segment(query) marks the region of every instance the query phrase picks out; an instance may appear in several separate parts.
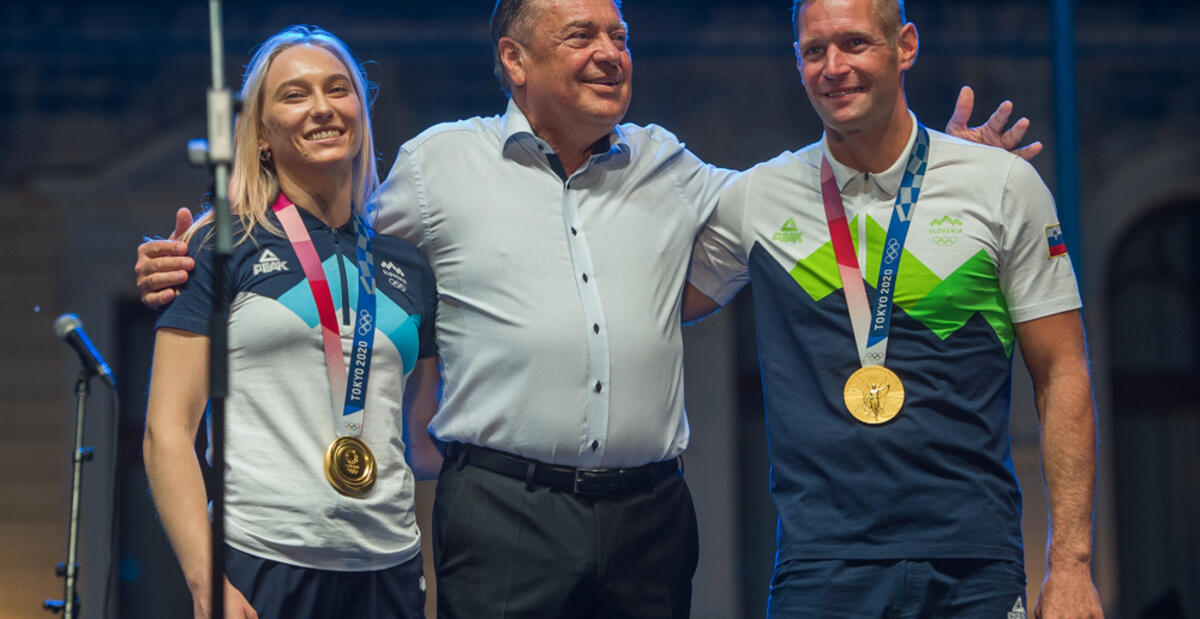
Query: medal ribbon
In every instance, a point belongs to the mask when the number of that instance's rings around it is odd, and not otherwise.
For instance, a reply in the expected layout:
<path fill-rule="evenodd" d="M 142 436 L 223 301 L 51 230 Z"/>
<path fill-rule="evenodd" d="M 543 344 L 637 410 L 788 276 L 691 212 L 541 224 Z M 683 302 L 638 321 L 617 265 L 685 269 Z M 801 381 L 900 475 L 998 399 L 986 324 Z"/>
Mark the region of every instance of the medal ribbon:
<path fill-rule="evenodd" d="M 317 307 L 320 320 L 325 357 L 331 389 L 332 407 L 336 412 L 338 393 L 344 391 L 345 396 L 341 414 L 336 416 L 337 436 L 359 436 L 362 430 L 367 383 L 369 375 L 375 328 L 376 304 L 370 229 L 358 214 L 353 216 L 356 240 L 356 255 L 359 274 L 358 283 L 358 304 L 348 380 L 337 318 L 328 281 L 310 236 L 294 204 L 281 193 L 272 206 L 303 269 Z"/>
<path fill-rule="evenodd" d="M 886 358 L 889 330 L 900 261 L 926 169 L 929 141 L 927 129 L 918 123 L 916 140 L 906 166 L 901 184 L 897 194 L 883 249 L 874 304 L 869 303 L 863 278 L 854 249 L 839 187 L 828 160 L 823 157 L 821 167 L 821 187 L 825 213 L 840 276 L 845 294 L 854 337 L 862 366 L 883 365 Z M 861 238 L 859 243 L 866 243 L 866 238 Z"/>

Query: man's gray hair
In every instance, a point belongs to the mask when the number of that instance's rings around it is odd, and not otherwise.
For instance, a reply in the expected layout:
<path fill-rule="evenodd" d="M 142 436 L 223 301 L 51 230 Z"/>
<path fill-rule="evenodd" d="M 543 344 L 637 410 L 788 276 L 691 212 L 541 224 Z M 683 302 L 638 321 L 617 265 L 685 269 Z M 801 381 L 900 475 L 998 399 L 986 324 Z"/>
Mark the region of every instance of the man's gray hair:
<path fill-rule="evenodd" d="M 507 37 L 527 46 L 532 38 L 534 27 L 543 9 L 541 5 L 555 0 L 497 0 L 492 13 L 490 23 L 490 35 L 494 62 L 493 71 L 506 95 L 511 96 L 511 85 L 500 56 L 499 44 L 500 38 Z M 613 0 L 616 7 L 620 10 L 621 0 Z"/>
<path fill-rule="evenodd" d="M 507 37 L 527 45 L 540 10 L 536 5 L 542 0 L 498 0 L 492 13 L 490 24 L 490 33 L 494 63 L 493 70 L 505 94 L 511 96 L 511 86 L 505 69 L 500 57 L 499 42 L 502 37 Z"/>

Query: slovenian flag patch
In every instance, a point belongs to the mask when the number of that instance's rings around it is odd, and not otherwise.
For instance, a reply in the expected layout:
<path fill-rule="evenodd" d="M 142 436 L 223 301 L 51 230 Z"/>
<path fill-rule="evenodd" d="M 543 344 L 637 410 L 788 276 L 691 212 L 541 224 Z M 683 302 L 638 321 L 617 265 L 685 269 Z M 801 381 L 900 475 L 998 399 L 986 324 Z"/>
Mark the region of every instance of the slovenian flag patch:
<path fill-rule="evenodd" d="M 1049 258 L 1055 258 L 1067 255 L 1067 249 L 1064 235 L 1059 224 L 1055 224 L 1046 227 L 1045 231 Z"/>

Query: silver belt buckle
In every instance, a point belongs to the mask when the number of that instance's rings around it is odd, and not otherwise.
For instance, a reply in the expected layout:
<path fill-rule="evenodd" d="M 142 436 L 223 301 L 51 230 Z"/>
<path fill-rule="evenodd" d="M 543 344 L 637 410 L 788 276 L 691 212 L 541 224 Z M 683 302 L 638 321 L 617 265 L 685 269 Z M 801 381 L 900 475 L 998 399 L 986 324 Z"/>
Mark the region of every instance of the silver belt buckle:
<path fill-rule="evenodd" d="M 573 489 L 574 494 L 589 495 L 601 495 L 610 494 L 619 489 L 620 477 L 619 472 L 613 470 L 594 467 L 577 467 L 575 471 Z"/>

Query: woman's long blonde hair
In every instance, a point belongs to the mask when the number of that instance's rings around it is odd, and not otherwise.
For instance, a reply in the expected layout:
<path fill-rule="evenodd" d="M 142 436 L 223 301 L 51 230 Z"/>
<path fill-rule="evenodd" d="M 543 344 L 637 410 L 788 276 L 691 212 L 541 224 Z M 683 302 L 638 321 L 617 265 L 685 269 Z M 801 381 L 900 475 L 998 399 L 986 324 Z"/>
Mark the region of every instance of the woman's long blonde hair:
<path fill-rule="evenodd" d="M 255 51 L 243 74 L 243 85 L 239 95 L 243 104 L 234 130 L 234 157 L 229 185 L 229 197 L 232 214 L 238 217 L 243 231 L 239 243 L 251 237 L 258 226 L 278 236 L 283 233 L 267 216 L 280 188 L 273 161 L 261 161 L 258 146 L 261 131 L 265 77 L 275 57 L 288 48 L 299 45 L 319 46 L 335 55 L 347 68 L 359 102 L 363 140 L 352 164 L 353 189 L 351 196 L 352 211 L 365 216 L 367 201 L 379 185 L 370 113 L 376 86 L 368 81 L 363 66 L 343 41 L 331 33 L 317 26 L 291 25 L 264 41 Z M 201 227 L 212 221 L 211 208 L 198 218 L 181 239 L 187 243 Z"/>

